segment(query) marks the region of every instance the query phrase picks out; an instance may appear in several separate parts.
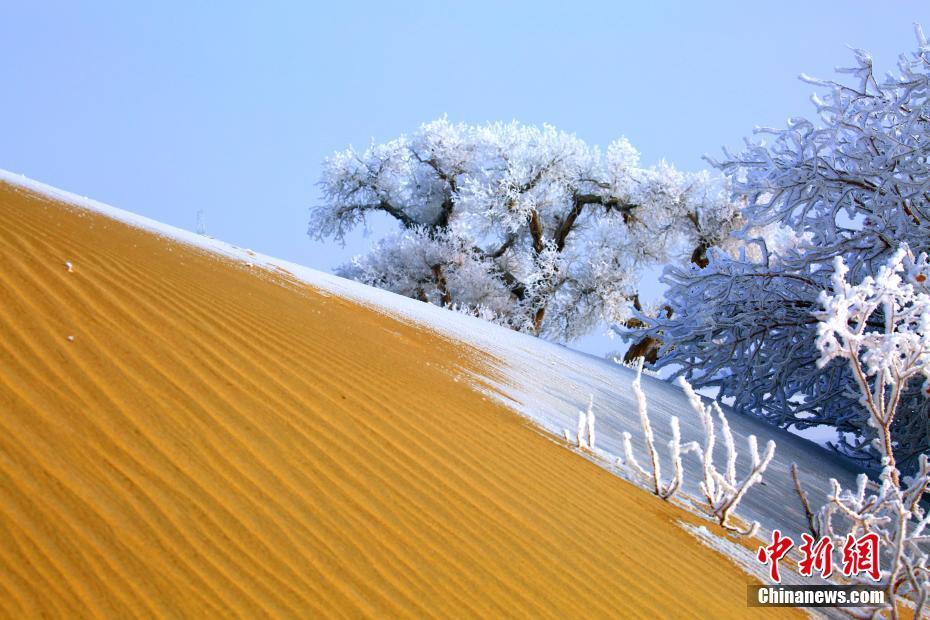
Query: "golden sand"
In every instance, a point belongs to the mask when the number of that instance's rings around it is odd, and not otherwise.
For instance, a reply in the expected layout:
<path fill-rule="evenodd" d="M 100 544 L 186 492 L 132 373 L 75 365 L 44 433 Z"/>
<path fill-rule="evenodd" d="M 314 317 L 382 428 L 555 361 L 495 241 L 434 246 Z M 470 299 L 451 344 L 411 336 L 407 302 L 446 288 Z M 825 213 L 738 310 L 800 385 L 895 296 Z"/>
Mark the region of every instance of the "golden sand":
<path fill-rule="evenodd" d="M 360 307 L 105 218 L 0 183 L 0 616 L 316 617 L 320 616 L 723 617 L 762 613 L 745 607 L 747 577 L 728 560 L 703 546 L 674 524 L 684 513 L 608 473 L 537 432 L 528 422 L 473 390 L 460 374 L 483 363 L 479 355 L 441 337 Z"/>

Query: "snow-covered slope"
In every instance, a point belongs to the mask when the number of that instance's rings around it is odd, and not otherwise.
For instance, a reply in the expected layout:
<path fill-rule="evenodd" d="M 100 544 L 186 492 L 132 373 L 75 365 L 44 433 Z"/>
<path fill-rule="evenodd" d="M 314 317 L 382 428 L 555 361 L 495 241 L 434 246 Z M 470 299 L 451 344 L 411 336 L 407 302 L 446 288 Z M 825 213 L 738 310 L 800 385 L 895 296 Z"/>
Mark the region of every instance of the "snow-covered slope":
<path fill-rule="evenodd" d="M 634 372 L 598 358 L 437 307 L 254 252 L 170 226 L 0 170 L 1 180 L 223 256 L 260 267 L 283 269 L 299 279 L 326 292 L 372 307 L 389 315 L 420 324 L 487 353 L 496 360 L 496 368 L 483 380 L 494 388 L 490 392 L 552 434 L 561 436 L 563 429 L 575 427 L 578 409 L 585 407 L 589 394 L 594 394 L 599 448 L 611 455 L 622 454 L 621 432 L 628 429 L 635 438 L 634 445 L 642 453 L 636 404 L 630 387 Z M 747 435 L 756 434 L 762 442 L 772 438 L 778 443 L 775 456 L 766 473 L 764 486 L 753 487 L 738 511 L 743 518 L 759 520 L 765 529 L 779 528 L 794 532 L 806 530 L 805 520 L 794 492 L 789 470 L 792 462 L 798 463 L 813 505 L 823 503 L 832 476 L 849 486 L 856 472 L 844 461 L 811 442 L 751 418 L 730 413 L 729 420 L 739 449 L 745 447 Z M 678 387 L 644 376 L 644 389 L 648 395 L 651 418 L 659 447 L 670 439 L 668 419 L 674 414 L 680 418 L 683 441 L 702 440 L 701 425 Z M 686 454 L 686 492 L 697 497 L 697 458 Z"/>

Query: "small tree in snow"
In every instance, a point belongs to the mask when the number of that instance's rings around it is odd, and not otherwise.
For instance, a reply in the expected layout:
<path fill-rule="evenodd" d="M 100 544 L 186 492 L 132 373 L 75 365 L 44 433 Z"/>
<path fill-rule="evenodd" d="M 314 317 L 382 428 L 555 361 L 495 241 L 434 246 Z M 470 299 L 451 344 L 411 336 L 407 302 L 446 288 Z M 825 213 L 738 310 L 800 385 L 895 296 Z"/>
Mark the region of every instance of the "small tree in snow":
<path fill-rule="evenodd" d="M 813 517 L 818 535 L 829 536 L 836 548 L 843 549 L 851 537 L 854 539 L 866 534 L 876 534 L 884 551 L 881 556 L 886 567 L 880 573 L 880 581 L 884 584 L 887 602 L 892 605 L 891 616 L 897 618 L 897 606 L 902 598 L 916 605 L 915 617 L 923 617 L 930 594 L 930 567 L 927 562 L 930 537 L 926 533 L 930 515 L 922 501 L 930 486 L 930 464 L 925 454 L 918 459 L 919 466 L 914 476 L 904 478 L 903 489 L 896 481 L 898 471 L 889 466 L 883 469 L 878 486 L 863 474 L 858 475 L 856 490 L 843 489 L 836 479 L 831 479 L 831 492 L 826 503 Z M 853 576 L 854 581 L 874 584 L 863 577 Z"/>
<path fill-rule="evenodd" d="M 700 398 L 686 381 L 679 379 L 679 384 L 684 390 L 691 406 L 701 420 L 705 436 L 704 447 L 692 441 L 682 447 L 678 417 L 673 416 L 670 420 L 672 438 L 668 443 L 674 472 L 669 483 L 662 483 L 660 459 L 655 448 L 651 423 L 648 416 L 647 401 L 641 386 L 641 378 L 643 361 L 641 357 L 637 363 L 637 374 L 631 386 L 637 399 L 640 421 L 651 466 L 651 472 L 642 467 L 634 456 L 630 433 L 623 432 L 624 462 L 651 484 L 654 493 L 663 499 L 669 499 L 681 488 L 684 476 L 681 456 L 683 452 L 695 452 L 702 465 L 703 479 L 699 485 L 709 506 L 710 512 L 722 527 L 742 535 L 754 535 L 759 525 L 755 522 L 745 529 L 741 529 L 732 524 L 731 520 L 739 503 L 753 485 L 761 481 L 763 473 L 774 455 L 775 444 L 772 440 L 768 442 L 765 452 L 760 458 L 756 436 L 749 436 L 748 441 L 752 462 L 749 473 L 740 481 L 736 474 L 737 452 L 725 414 L 716 402 L 705 407 Z M 712 408 L 720 421 L 727 453 L 726 470 L 722 473 L 717 469 L 713 459 L 716 438 Z"/>
<path fill-rule="evenodd" d="M 370 253 L 341 268 L 341 275 L 438 305 L 476 313 L 517 330 L 562 340 L 576 339 L 602 322 L 624 322 L 638 306 L 637 285 L 641 268 L 676 258 L 705 265 L 707 249 L 730 240 L 729 232 L 742 224 L 737 205 L 728 201 L 728 189 L 705 173 L 685 174 L 664 163 L 650 168 L 640 166 L 638 153 L 626 139 L 613 142 L 604 152 L 550 126 L 539 128 L 516 123 L 479 125 L 455 124 L 444 119 L 425 124 L 412 134 L 362 150 L 349 149 L 326 160 L 320 184 L 326 203 L 314 210 L 309 232 L 312 237 L 341 239 L 372 214 L 383 214 L 399 223 L 400 231 L 381 240 Z"/>

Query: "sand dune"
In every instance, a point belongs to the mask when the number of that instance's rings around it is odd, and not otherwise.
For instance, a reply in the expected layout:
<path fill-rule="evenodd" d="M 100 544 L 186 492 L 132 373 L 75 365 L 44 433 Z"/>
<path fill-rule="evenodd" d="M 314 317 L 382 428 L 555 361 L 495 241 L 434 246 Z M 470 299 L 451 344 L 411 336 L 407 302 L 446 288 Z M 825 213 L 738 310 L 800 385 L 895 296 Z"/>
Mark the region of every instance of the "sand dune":
<path fill-rule="evenodd" d="M 0 613 L 4 616 L 214 617 L 471 616 L 497 617 L 744 616 L 748 578 L 727 559 L 701 546 L 675 523 L 688 516 L 574 454 L 471 386 L 472 369 L 487 372 L 482 356 L 464 346 L 337 298 L 0 182 Z"/>

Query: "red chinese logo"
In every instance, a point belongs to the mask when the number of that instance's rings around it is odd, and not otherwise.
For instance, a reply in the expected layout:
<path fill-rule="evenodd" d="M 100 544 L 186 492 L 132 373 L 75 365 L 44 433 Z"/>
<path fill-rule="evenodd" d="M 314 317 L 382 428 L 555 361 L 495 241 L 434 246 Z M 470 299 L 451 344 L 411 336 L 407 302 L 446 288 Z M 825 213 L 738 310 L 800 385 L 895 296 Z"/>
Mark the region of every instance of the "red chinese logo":
<path fill-rule="evenodd" d="M 880 581 L 879 556 L 879 539 L 876 533 L 868 533 L 858 538 L 848 534 L 842 552 L 841 574 L 848 577 L 865 574 L 875 581 Z M 802 534 L 803 543 L 799 548 L 802 557 L 798 564 L 799 574 L 805 576 L 813 576 L 815 571 L 823 578 L 829 577 L 833 571 L 833 554 L 834 546 L 832 540 L 825 536 L 817 540 L 808 534 Z M 771 544 L 759 548 L 757 554 L 758 562 L 769 565 L 770 576 L 773 582 L 780 583 L 779 563 L 794 546 L 794 542 L 790 537 L 784 536 L 777 529 L 772 532 Z"/>
<path fill-rule="evenodd" d="M 790 537 L 782 537 L 780 530 L 774 529 L 772 536 L 772 543 L 768 546 L 759 548 L 757 556 L 760 563 L 770 563 L 770 575 L 772 580 L 777 583 L 780 583 L 780 579 L 778 563 L 788 552 L 795 545 Z"/>
<path fill-rule="evenodd" d="M 831 576 L 833 569 L 832 560 L 833 544 L 830 538 L 825 536 L 815 543 L 815 539 L 806 533 L 801 535 L 805 543 L 799 548 L 803 556 L 802 560 L 799 563 L 799 571 L 802 576 L 812 576 L 815 569 L 821 576 L 825 578 Z"/>
<path fill-rule="evenodd" d="M 851 534 L 848 535 L 843 548 L 843 559 L 842 572 L 846 577 L 865 573 L 874 581 L 880 581 L 879 558 L 879 540 L 876 533 L 868 533 L 857 539 Z"/>

